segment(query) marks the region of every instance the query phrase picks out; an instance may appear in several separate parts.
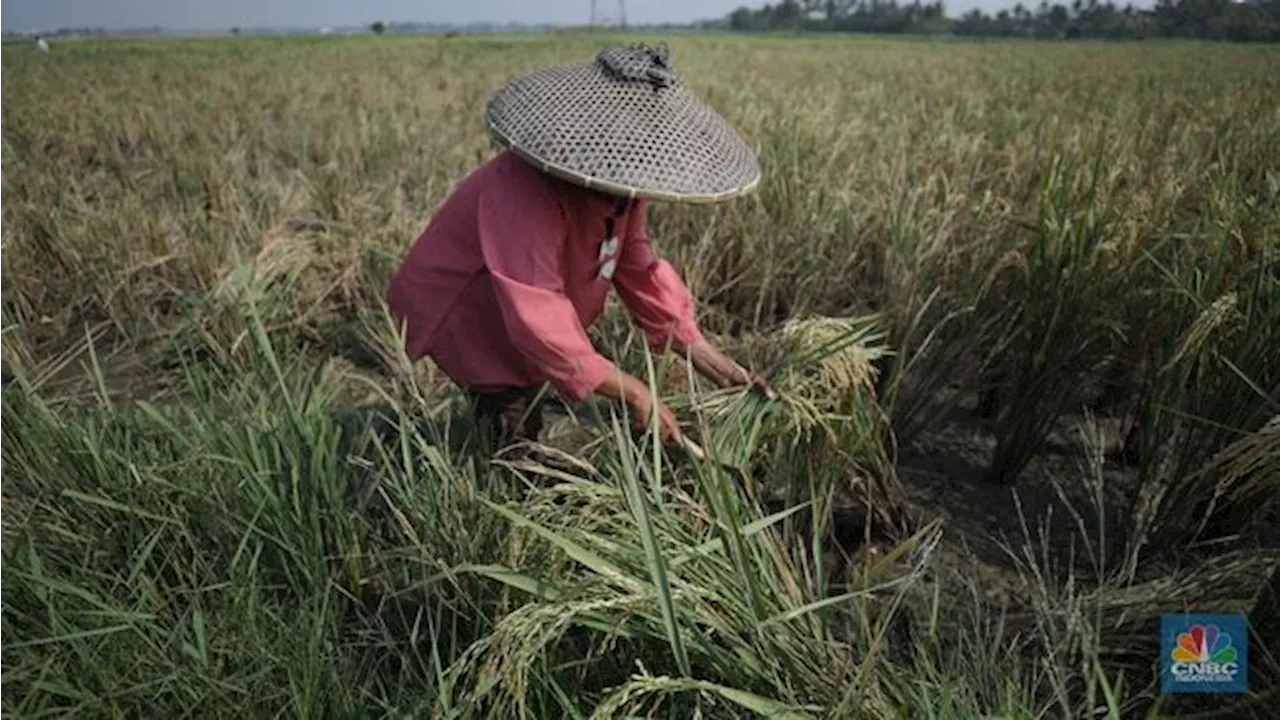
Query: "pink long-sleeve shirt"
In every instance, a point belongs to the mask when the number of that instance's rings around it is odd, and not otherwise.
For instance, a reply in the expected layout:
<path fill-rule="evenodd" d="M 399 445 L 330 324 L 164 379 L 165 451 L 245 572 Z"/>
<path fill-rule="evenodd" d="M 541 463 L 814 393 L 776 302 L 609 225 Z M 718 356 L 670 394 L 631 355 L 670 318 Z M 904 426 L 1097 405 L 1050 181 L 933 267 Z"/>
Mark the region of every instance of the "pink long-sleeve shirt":
<path fill-rule="evenodd" d="M 616 288 L 627 310 L 645 334 L 651 347 L 660 352 L 672 341 L 688 345 L 701 339 L 690 292 L 673 267 L 654 253 L 648 236 L 645 200 L 622 203 L 542 173 L 510 152 L 503 152 L 471 173 L 445 202 L 422 233 L 391 280 L 387 298 L 390 309 L 404 329 L 406 351 L 412 360 L 428 355 L 445 374 L 463 388 L 482 390 L 550 383 L 568 400 L 581 401 L 618 368 L 593 348 L 586 331 L 602 314 L 610 288 Z"/>

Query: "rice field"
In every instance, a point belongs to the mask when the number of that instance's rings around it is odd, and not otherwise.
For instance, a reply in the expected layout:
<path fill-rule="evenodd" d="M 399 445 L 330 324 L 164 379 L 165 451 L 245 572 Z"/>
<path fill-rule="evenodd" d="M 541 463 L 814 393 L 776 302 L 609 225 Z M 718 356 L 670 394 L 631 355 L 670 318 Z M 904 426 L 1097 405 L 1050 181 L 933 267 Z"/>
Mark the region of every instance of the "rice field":
<path fill-rule="evenodd" d="M 605 403 L 557 416 L 544 446 L 487 458 L 474 452 L 458 393 L 428 362 L 407 363 L 383 303 L 385 281 L 453 183 L 496 150 L 479 122 L 485 99 L 509 77 L 634 38 L 570 33 L 544 36 L 263 38 L 62 42 L 44 57 L 25 44 L 3 47 L 3 357 L 17 378 L 3 390 L 3 712 L 14 717 L 644 717 L 929 718 L 1167 717 L 1194 711 L 1260 718 L 1277 698 L 1276 576 L 1280 547 L 1280 49 L 1203 43 L 1092 43 L 671 35 L 675 70 L 758 150 L 765 175 L 756 195 L 716 207 L 654 206 L 654 244 L 694 289 L 706 333 L 782 391 L 778 403 L 706 389 L 670 358 L 651 357 L 617 302 L 591 333 L 599 348 L 644 379 L 686 420 L 710 457 L 664 452 Z M 1160 692 L 1160 612 L 1253 612 L 1248 695 L 1184 696 Z"/>

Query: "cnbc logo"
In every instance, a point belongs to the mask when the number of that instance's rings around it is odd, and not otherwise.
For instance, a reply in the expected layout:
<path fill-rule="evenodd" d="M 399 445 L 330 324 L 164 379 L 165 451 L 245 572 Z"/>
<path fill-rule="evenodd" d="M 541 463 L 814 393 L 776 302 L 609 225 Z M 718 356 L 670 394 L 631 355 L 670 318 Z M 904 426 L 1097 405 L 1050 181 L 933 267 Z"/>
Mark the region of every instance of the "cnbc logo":
<path fill-rule="evenodd" d="M 1165 614 L 1162 618 L 1162 686 L 1166 693 L 1242 693 L 1247 691 L 1247 627 L 1244 615 Z"/>

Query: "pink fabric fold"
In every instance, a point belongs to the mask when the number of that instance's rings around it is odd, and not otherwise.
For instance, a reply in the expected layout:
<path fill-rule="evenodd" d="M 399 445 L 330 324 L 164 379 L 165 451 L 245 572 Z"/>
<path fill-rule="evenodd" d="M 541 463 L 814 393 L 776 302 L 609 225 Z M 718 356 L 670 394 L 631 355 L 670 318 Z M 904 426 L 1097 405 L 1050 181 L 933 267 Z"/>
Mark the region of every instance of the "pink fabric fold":
<path fill-rule="evenodd" d="M 674 341 L 688 347 L 703 338 L 696 321 L 694 301 L 686 285 L 671 264 L 653 252 L 646 228 L 644 202 L 638 208 L 614 278 L 615 287 L 633 319 L 643 330 L 652 350 L 661 351 Z"/>
<path fill-rule="evenodd" d="M 389 307 L 404 329 L 406 351 L 413 360 L 428 355 L 456 384 L 469 389 L 503 388 L 549 382 L 570 401 L 581 401 L 619 368 L 592 347 L 587 331 L 603 312 L 610 287 L 615 289 L 654 350 L 663 350 L 672 340 L 689 345 L 702 337 L 696 322 L 692 295 L 673 267 L 654 253 L 648 236 L 645 201 L 623 204 L 542 173 L 507 151 L 475 170 L 454 191 L 421 234 L 392 278 L 387 296 Z"/>

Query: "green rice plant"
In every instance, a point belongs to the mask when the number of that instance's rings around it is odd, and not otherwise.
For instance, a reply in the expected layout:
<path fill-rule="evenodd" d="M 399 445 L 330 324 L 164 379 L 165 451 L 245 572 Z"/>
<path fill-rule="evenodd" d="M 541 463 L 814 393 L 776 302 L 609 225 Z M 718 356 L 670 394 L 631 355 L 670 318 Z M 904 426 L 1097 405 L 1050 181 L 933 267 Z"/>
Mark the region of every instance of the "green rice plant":
<path fill-rule="evenodd" d="M 810 548 L 783 543 L 774 526 L 798 507 L 767 516 L 728 475 L 712 466 L 697 471 L 697 497 L 677 486 L 658 483 L 664 463 L 652 464 L 617 422 L 611 466 L 534 491 L 520 510 L 494 504 L 492 510 L 539 544 L 548 543 L 575 563 L 576 572 L 551 585 L 521 570 L 530 564 L 466 569 L 530 593 L 529 603 L 502 618 L 492 633 L 461 656 L 448 675 L 457 715 L 528 716 L 532 699 L 550 683 L 578 688 L 576 713 L 605 717 L 650 701 L 662 716 L 679 716 L 696 711 L 734 717 L 767 707 L 805 717 L 881 715 L 889 710 L 870 679 L 877 651 L 850 645 L 861 631 L 879 632 L 891 618 L 867 607 L 868 617 L 852 618 L 845 609 L 857 598 L 878 598 L 908 580 L 889 568 L 840 594 L 830 595 L 814 584 Z M 929 528 L 900 548 L 899 555 L 930 539 Z M 599 659 L 585 667 L 571 659 L 584 652 Z M 551 657 L 551 676 L 539 673 L 544 653 Z M 589 633 L 587 647 L 579 645 L 575 628 Z M 525 466 L 525 473 L 542 473 L 537 466 Z"/>
<path fill-rule="evenodd" d="M 1012 483 L 1027 465 L 1063 412 L 1083 406 L 1085 381 L 1094 376 L 1110 356 L 1124 331 L 1115 308 L 1131 287 L 1134 267 L 1117 240 L 1125 209 L 1118 191 L 1119 174 L 1102 163 L 1107 151 L 1100 146 L 1086 165 L 1084 155 L 1057 152 L 1046 160 L 1028 245 L 1014 250 L 1003 279 L 985 299 L 988 313 L 1001 317 L 1001 340 L 989 351 L 999 377 L 1000 392 L 1006 396 L 995 422 L 996 445 L 988 472 L 989 479 L 1002 484 Z"/>
<path fill-rule="evenodd" d="M 977 385 L 982 372 L 979 364 L 1000 335 L 1000 317 L 981 317 L 977 312 L 977 299 L 985 288 L 977 285 L 973 300 L 958 297 L 954 309 L 944 312 L 938 308 L 948 307 L 938 287 L 922 302 L 914 315 L 895 325 L 895 331 L 888 339 L 895 351 L 880 376 L 878 391 L 880 402 L 891 419 L 894 444 L 899 447 L 909 447 L 928 429 L 961 404 L 964 392 Z"/>
<path fill-rule="evenodd" d="M 353 713 L 381 702 L 387 710 L 430 702 L 443 662 L 473 640 L 484 592 L 430 579 L 459 556 L 483 562 L 486 554 L 469 547 L 499 549 L 490 525 L 465 519 L 476 484 L 437 439 L 414 432 L 413 462 L 400 463 L 388 452 L 347 456 L 330 404 L 339 377 L 315 370 L 305 355 L 278 353 L 252 313 L 247 313 L 253 353 L 219 376 L 189 364 L 185 401 L 176 404 L 116 403 L 59 411 L 21 387 L 4 390 L 5 710 L 25 715 L 81 713 L 117 716 L 198 712 L 211 716 Z"/>
<path fill-rule="evenodd" d="M 1270 559 L 1258 498 L 1268 491 L 1274 415 L 1274 273 L 1280 150 L 1274 50 L 1239 46 L 934 42 L 674 33 L 677 70 L 757 147 L 765 173 L 757 195 L 713 208 L 653 207 L 655 247 L 684 273 L 710 335 L 747 350 L 783 393 L 778 403 L 747 393 L 704 393 L 669 366 L 653 383 L 684 412 L 711 458 L 682 458 L 603 426 L 576 429 L 523 460 L 482 454 L 464 421 L 449 418 L 458 395 L 428 362 L 408 366 L 380 305 L 387 277 L 457 179 L 496 150 L 476 115 L 488 94 L 515 73 L 590 56 L 622 34 L 574 33 L 516 36 L 77 40 L 39 58 L 18 43 L 2 47 L 11 101 L 3 105 L 3 352 L 21 379 L 4 389 L 4 712 L 24 716 L 469 716 L 501 709 L 538 717 L 617 715 L 895 717 L 1042 717 L 1140 714 L 1149 704 L 1150 616 L 1164 604 L 1242 608 Z M 971 529 L 905 531 L 881 558 L 840 559 L 836 513 L 867 513 L 858 534 L 892 526 L 911 478 L 894 466 L 908 456 L 943 454 L 932 438 L 986 381 L 1003 391 L 997 475 L 1059 485 L 1064 499 L 1094 480 L 1026 464 L 1048 429 L 1082 409 L 1134 416 L 1136 470 L 1106 466 L 1097 447 L 1089 459 L 1135 500 L 1117 505 L 1094 491 L 1104 535 L 1079 539 L 1087 559 L 1041 538 L 1013 569 L 1022 588 L 1005 608 L 987 581 L 1003 569 L 958 552 Z M 638 375 L 651 365 L 615 305 L 592 337 Z M 1169 573 L 1156 541 L 1188 552 Z M 1262 549 L 1228 536 L 1249 529 Z"/>
<path fill-rule="evenodd" d="M 199 703 L 199 714 L 435 714 L 439 716 L 612 716 L 637 711 L 659 716 L 751 717 L 776 710 L 797 717 L 1032 717 L 1085 702 L 1077 687 L 1034 659 L 1032 638 L 1015 636 L 983 598 L 977 578 L 938 571 L 938 526 L 927 527 L 889 550 L 884 559 L 841 577 L 824 566 L 821 545 L 790 542 L 783 525 L 807 509 L 799 505 L 771 513 L 718 464 L 671 465 L 632 440 L 619 419 L 610 429 L 614 441 L 595 465 L 579 461 L 568 470 L 530 461 L 502 461 L 483 478 L 414 420 L 409 407 L 391 406 L 400 431 L 354 455 L 344 452 L 330 410 L 339 377 L 313 371 L 304 354 L 279 353 L 249 312 L 254 354 L 223 376 L 189 366 L 190 400 L 170 406 L 108 404 L 70 414 L 53 413 L 38 397 L 5 392 L 5 709 L 19 714 L 182 712 Z M 1045 620 L 1067 645 L 1083 626 Z M 1099 688 L 1101 672 L 1079 670 Z M 828 381 L 851 376 L 829 367 Z"/>
<path fill-rule="evenodd" d="M 357 697 L 331 682 L 337 669 L 322 659 L 341 602 L 327 592 L 330 567 L 323 554 L 346 545 L 341 526 L 306 528 L 305 517 L 320 514 L 311 500 L 324 491 L 301 482 L 290 500 L 277 491 L 267 494 L 271 476 L 237 472 L 245 460 L 269 457 L 282 450 L 281 445 L 237 436 L 229 425 L 193 429 L 172 413 L 146 408 L 127 414 L 104 410 L 94 416 L 69 419 L 52 414 L 37 401 L 19 404 L 5 395 L 5 495 L 25 516 L 18 526 L 6 515 L 5 576 L 6 640 L 5 705 L 10 711 L 29 714 L 78 712 L 124 716 L 146 712 L 182 713 L 193 701 L 216 713 L 218 707 L 272 713 L 290 707 L 303 714 L 325 705 L 350 707 Z M 202 445 L 215 433 L 230 433 L 225 446 L 245 454 L 215 453 Z M 226 503 L 245 482 L 264 491 L 251 502 Z M 314 463 L 306 478 L 323 482 Z M 291 658 L 273 668 L 270 658 Z M 261 436 L 269 437 L 272 429 L 258 426 Z"/>
<path fill-rule="evenodd" d="M 1157 368 L 1137 426 L 1140 457 L 1139 486 L 1133 500 L 1134 531 L 1129 572 L 1135 572 L 1141 549 L 1158 537 L 1161 547 L 1174 537 L 1180 544 L 1238 533 L 1260 505 L 1259 500 L 1274 493 L 1278 476 L 1270 454 L 1274 447 L 1274 433 L 1268 423 L 1280 409 L 1280 380 L 1274 359 L 1280 325 L 1280 278 L 1273 277 L 1271 254 L 1266 254 L 1231 287 L 1221 288 L 1223 261 L 1190 270 L 1190 282 L 1183 282 L 1172 269 L 1151 258 L 1165 272 L 1172 291 L 1163 309 L 1183 331 L 1171 338 L 1167 359 Z"/>

